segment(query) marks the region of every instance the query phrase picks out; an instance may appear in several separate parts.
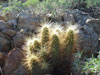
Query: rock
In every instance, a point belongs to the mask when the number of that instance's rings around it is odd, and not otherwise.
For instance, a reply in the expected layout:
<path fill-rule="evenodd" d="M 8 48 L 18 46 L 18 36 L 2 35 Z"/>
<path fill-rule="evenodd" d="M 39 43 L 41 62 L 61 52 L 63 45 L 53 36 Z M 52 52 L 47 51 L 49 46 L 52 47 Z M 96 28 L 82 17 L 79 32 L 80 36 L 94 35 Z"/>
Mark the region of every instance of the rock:
<path fill-rule="evenodd" d="M 90 18 L 92 17 L 87 13 L 84 12 L 77 9 L 71 10 L 68 9 L 66 12 L 67 13 L 70 15 L 73 15 L 75 20 L 75 22 L 76 22 L 81 25 L 85 25 L 86 24 L 85 21 Z"/>
<path fill-rule="evenodd" d="M 0 20 L 0 30 L 7 28 L 8 28 L 8 27 L 4 21 L 2 20 Z"/>
<path fill-rule="evenodd" d="M 35 19 L 32 14 L 26 13 L 27 12 L 23 12 L 19 13 L 17 17 L 18 17 L 18 27 L 19 31 L 21 29 L 26 29 L 30 31 L 35 31 L 36 29 L 39 25 L 39 24 L 38 20 Z"/>
<path fill-rule="evenodd" d="M 2 52 L 0 52 L 0 59 L 4 58 L 5 56 L 6 58 L 6 53 Z"/>
<path fill-rule="evenodd" d="M 96 8 L 90 8 L 91 11 L 90 14 L 93 18 L 100 18 L 100 8 L 98 7 L 94 7 Z"/>
<path fill-rule="evenodd" d="M 91 18 L 92 19 L 88 19 L 87 18 L 86 23 L 89 27 L 93 28 L 94 31 L 99 35 L 100 35 L 100 20 L 99 19 Z"/>
<path fill-rule="evenodd" d="M 76 23 L 75 22 L 75 20 L 73 14 L 65 13 L 63 17 L 64 17 L 64 22 Z"/>
<path fill-rule="evenodd" d="M 16 35 L 16 31 L 15 31 L 11 29 L 4 29 L 3 28 L 2 33 L 10 37 L 14 37 L 12 36 Z"/>
<path fill-rule="evenodd" d="M 16 19 L 16 17 L 19 12 L 17 11 L 13 11 L 13 10 L 8 12 L 4 15 L 7 16 L 7 22 L 9 20 Z"/>
<path fill-rule="evenodd" d="M 20 48 L 25 42 L 25 40 L 27 37 L 25 34 L 17 33 L 16 36 L 13 37 L 13 48 L 17 48 L 16 47 Z"/>
<path fill-rule="evenodd" d="M 0 51 L 3 52 L 8 52 L 10 49 L 10 41 L 9 41 L 6 39 L 2 37 L 0 37 Z"/>
<path fill-rule="evenodd" d="M 1 31 L 0 33 L 0 37 L 6 38 L 5 37 L 5 36 Z"/>
<path fill-rule="evenodd" d="M 18 67 L 21 63 L 24 57 L 24 56 L 21 49 L 17 48 L 12 50 L 8 53 L 8 55 L 5 63 L 4 70 L 4 75 L 12 75 L 12 74 Z"/>
<path fill-rule="evenodd" d="M 17 20 L 9 20 L 7 23 L 10 28 L 15 29 L 17 28 Z"/>
<path fill-rule="evenodd" d="M 31 71 L 25 68 L 25 65 L 24 67 L 21 63 L 21 65 L 19 65 L 17 69 L 13 72 L 14 73 L 10 75 L 31 75 Z"/>
<path fill-rule="evenodd" d="M 11 38 L 9 36 L 5 35 L 1 32 L 0 33 L 0 37 L 7 39 L 7 40 L 11 40 Z"/>
<path fill-rule="evenodd" d="M 96 53 L 99 42 L 98 44 L 98 35 L 90 28 L 86 25 L 82 26 L 79 25 L 77 28 L 78 30 L 75 35 L 76 39 L 75 37 L 76 46 L 77 50 L 80 50 L 84 52 L 85 53 L 87 53 L 87 55 Z"/>
<path fill-rule="evenodd" d="M 18 11 L 13 11 L 12 9 L 11 11 L 8 12 L 2 13 L 3 12 L 3 10 L 0 11 L 1 12 L 0 15 L 1 15 L 1 20 L 4 20 L 6 23 L 8 20 L 16 19 L 17 14 L 20 13 Z M 2 17 L 4 17 L 2 18 Z M 4 19 L 3 19 L 4 18 Z"/>
<path fill-rule="evenodd" d="M 3 52 L 0 52 L 0 67 L 3 67 L 5 63 L 6 57 L 7 59 L 7 54 Z"/>

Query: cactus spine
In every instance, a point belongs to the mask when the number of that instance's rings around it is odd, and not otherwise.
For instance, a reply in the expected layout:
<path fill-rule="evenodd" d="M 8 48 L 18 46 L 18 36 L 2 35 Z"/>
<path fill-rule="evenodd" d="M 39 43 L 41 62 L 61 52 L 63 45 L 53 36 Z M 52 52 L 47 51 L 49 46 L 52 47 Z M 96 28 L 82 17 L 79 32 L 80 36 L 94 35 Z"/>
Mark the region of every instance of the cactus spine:
<path fill-rule="evenodd" d="M 34 42 L 34 49 L 39 51 L 41 47 L 40 43 L 36 40 Z"/>
<path fill-rule="evenodd" d="M 42 47 L 44 47 L 48 44 L 49 38 L 49 29 L 46 27 L 44 27 L 42 31 L 42 36 L 41 41 Z"/>
<path fill-rule="evenodd" d="M 74 34 L 72 30 L 69 30 L 67 33 L 67 37 L 66 37 L 64 42 L 65 46 L 64 44 L 65 47 L 64 48 L 66 57 L 68 58 L 71 57 L 73 47 L 74 39 Z"/>
<path fill-rule="evenodd" d="M 58 61 L 55 59 L 58 59 L 60 48 L 60 44 L 58 36 L 55 34 L 52 36 L 51 43 L 51 48 L 52 52 L 51 50 L 52 54 L 52 58 L 50 58 L 54 61 Z"/>

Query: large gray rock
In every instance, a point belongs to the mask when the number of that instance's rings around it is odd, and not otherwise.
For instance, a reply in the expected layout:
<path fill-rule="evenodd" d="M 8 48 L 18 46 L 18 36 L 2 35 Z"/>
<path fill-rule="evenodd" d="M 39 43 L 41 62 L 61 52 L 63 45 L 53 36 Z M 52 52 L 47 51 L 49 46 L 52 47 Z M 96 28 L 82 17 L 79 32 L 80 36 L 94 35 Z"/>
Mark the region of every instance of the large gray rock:
<path fill-rule="evenodd" d="M 93 28 L 94 31 L 99 35 L 100 35 L 100 20 L 99 19 L 91 18 L 92 19 L 87 19 L 86 21 L 86 25 L 87 23 L 89 27 Z"/>
<path fill-rule="evenodd" d="M 19 32 L 16 34 L 17 35 L 13 37 L 13 43 L 12 41 L 13 47 L 14 48 L 18 48 L 22 46 L 24 44 L 25 40 L 27 37 L 26 35 Z"/>
<path fill-rule="evenodd" d="M 35 19 L 33 14 L 32 14 L 25 12 L 21 12 L 17 15 L 18 21 L 18 26 L 17 26 L 19 30 L 22 29 L 26 29 L 30 31 L 35 31 L 36 29 L 39 25 L 39 24 L 38 20 Z"/>
<path fill-rule="evenodd" d="M 63 16 L 64 18 L 64 22 L 68 22 L 75 23 L 75 20 L 73 14 L 67 13 L 66 12 Z"/>
<path fill-rule="evenodd" d="M 15 31 L 11 29 L 4 29 L 3 28 L 2 33 L 10 37 L 14 37 L 12 36 L 16 35 L 16 31 Z"/>
<path fill-rule="evenodd" d="M 79 26 L 77 27 L 78 31 L 76 33 L 75 38 L 76 46 L 77 50 L 83 51 L 84 53 L 88 53 L 88 55 L 94 53 L 92 54 L 96 53 L 99 42 L 98 44 L 98 35 L 90 28 L 86 25 L 83 26 Z"/>
<path fill-rule="evenodd" d="M 3 39 L 11 40 L 11 38 L 10 37 L 6 35 L 1 32 L 0 33 L 0 37 L 5 38 Z"/>
<path fill-rule="evenodd" d="M 73 10 L 69 10 L 69 9 L 65 12 L 69 14 L 69 15 L 73 15 L 75 20 L 75 22 L 76 22 L 81 25 L 87 24 L 85 22 L 86 20 L 91 18 L 91 16 L 87 13 L 84 12 L 77 9 Z M 72 18 L 73 18 L 73 17 L 72 16 Z"/>
<path fill-rule="evenodd" d="M 7 24 L 2 20 L 0 20 L 0 30 L 7 28 L 8 28 Z"/>
<path fill-rule="evenodd" d="M 10 41 L 9 41 L 6 39 L 2 37 L 0 37 L 0 51 L 4 52 L 8 52 L 10 49 Z"/>
<path fill-rule="evenodd" d="M 13 19 L 14 20 L 9 20 L 7 23 L 9 27 L 16 30 L 17 28 L 17 20 Z"/>

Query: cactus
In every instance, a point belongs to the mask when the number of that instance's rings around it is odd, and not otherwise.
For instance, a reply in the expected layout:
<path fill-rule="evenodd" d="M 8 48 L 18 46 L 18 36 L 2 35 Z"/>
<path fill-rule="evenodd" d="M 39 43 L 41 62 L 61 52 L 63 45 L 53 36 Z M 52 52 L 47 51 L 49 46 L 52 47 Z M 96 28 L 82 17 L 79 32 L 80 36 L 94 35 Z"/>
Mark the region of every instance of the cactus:
<path fill-rule="evenodd" d="M 72 60 L 72 52 L 74 41 L 74 35 L 73 30 L 68 30 L 68 32 L 64 35 L 66 36 L 64 41 L 63 44 L 64 45 L 63 52 L 64 50 L 62 58 L 60 64 L 61 62 L 62 66 L 63 72 L 68 74 L 69 75 L 70 75 L 71 68 Z M 68 66 L 70 68 L 67 68 Z M 68 71 L 65 70 L 67 69 Z"/>
<path fill-rule="evenodd" d="M 41 51 L 38 53 L 41 58 L 41 59 L 45 59 L 46 61 L 47 57 L 47 49 L 43 47 L 42 49 L 41 47 Z"/>
<path fill-rule="evenodd" d="M 39 51 L 41 47 L 40 43 L 36 40 L 34 42 L 34 50 Z"/>
<path fill-rule="evenodd" d="M 35 63 L 31 66 L 33 66 L 32 69 L 32 75 L 44 75 L 44 74 L 41 69 L 39 65 L 40 64 Z"/>
<path fill-rule="evenodd" d="M 47 44 L 49 40 L 49 29 L 46 27 L 44 27 L 42 31 L 42 35 L 41 40 L 42 47 L 45 47 Z"/>
<path fill-rule="evenodd" d="M 57 35 L 55 33 L 52 37 L 51 42 L 51 49 L 50 47 L 52 54 L 52 58 L 51 56 L 52 61 L 57 61 L 59 55 L 60 47 L 59 39 Z"/>
<path fill-rule="evenodd" d="M 49 28 L 51 27 L 47 28 L 49 27 L 43 27 L 42 30 L 42 32 L 40 32 L 41 36 L 36 38 L 40 39 L 41 37 L 41 40 L 36 40 L 32 41 L 35 42 L 31 44 L 34 45 L 29 47 L 32 47 L 32 50 L 36 50 L 36 52 L 33 51 L 33 53 L 29 52 L 31 54 L 25 54 L 30 56 L 27 57 L 26 55 L 26 59 L 28 60 L 32 60 L 31 63 L 28 64 L 31 64 L 32 75 L 45 75 L 44 71 L 48 69 L 45 68 L 46 66 L 45 62 L 46 63 L 52 65 L 53 68 L 55 68 L 55 66 L 60 65 L 61 67 L 65 66 L 64 69 L 65 69 L 64 72 L 66 71 L 66 64 L 62 65 L 63 64 L 62 61 L 57 61 L 61 59 L 60 57 L 62 57 L 65 64 L 66 62 L 66 58 L 70 58 L 71 57 L 74 41 L 74 34 L 73 30 L 68 30 L 68 32 L 65 30 L 66 31 L 62 30 L 59 29 L 59 32 L 63 34 L 59 34 L 58 31 L 57 30 L 54 32 L 53 32 L 55 28 Z M 30 57 L 33 56 L 34 55 L 34 59 L 33 61 L 33 57 L 31 59 Z M 61 54 L 65 55 L 64 56 L 63 58 Z M 31 51 L 31 48 L 29 48 L 29 51 Z M 51 33 L 52 34 L 49 34 L 49 30 Z M 70 59 L 67 60 L 70 61 Z M 58 34 L 56 34 L 57 32 Z M 62 52 L 63 50 L 63 54 Z M 26 53 L 28 53 L 27 51 Z M 43 67 L 44 65 L 44 69 Z M 64 34 L 65 33 L 67 34 Z M 62 42 L 63 41 L 65 42 Z"/>
<path fill-rule="evenodd" d="M 67 35 L 64 42 L 64 48 L 66 56 L 66 57 L 70 58 L 68 57 L 71 57 L 73 47 L 74 39 L 74 34 L 72 30 L 69 30 L 67 33 Z"/>
<path fill-rule="evenodd" d="M 49 69 L 48 68 L 48 63 L 46 62 L 45 61 L 39 54 L 38 58 L 39 58 L 37 62 L 37 60 L 33 60 L 32 62 L 32 66 L 31 71 L 32 75 L 44 75 L 45 74 L 45 70 Z"/>

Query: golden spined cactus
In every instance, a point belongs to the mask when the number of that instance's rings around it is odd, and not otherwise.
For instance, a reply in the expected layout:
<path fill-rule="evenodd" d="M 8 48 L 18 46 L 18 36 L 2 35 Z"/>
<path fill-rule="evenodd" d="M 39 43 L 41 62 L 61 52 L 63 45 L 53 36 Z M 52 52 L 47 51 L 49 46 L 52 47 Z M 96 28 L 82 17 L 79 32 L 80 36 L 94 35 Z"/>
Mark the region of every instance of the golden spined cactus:
<path fill-rule="evenodd" d="M 42 59 L 46 60 L 48 57 L 47 58 L 48 54 L 48 50 L 44 47 L 42 47 L 40 52 L 38 54 L 41 58 Z"/>
<path fill-rule="evenodd" d="M 68 32 L 64 35 L 66 36 L 64 41 L 63 44 L 63 48 L 64 46 L 63 51 L 62 59 L 59 59 L 62 61 L 60 63 L 62 64 L 61 68 L 62 68 L 64 73 L 67 74 L 71 75 L 70 74 L 71 70 L 71 66 L 72 62 L 71 64 L 72 60 L 72 51 L 74 43 L 74 35 L 73 30 L 68 30 Z"/>
<path fill-rule="evenodd" d="M 44 56 L 46 53 L 41 50 L 42 51 L 39 51 L 36 55 L 38 59 L 36 61 L 36 59 L 32 61 L 32 67 L 31 72 L 32 70 L 32 75 L 45 75 L 45 72 L 48 68 L 48 64 L 45 59 L 47 58 L 44 58 Z"/>
<path fill-rule="evenodd" d="M 29 54 L 27 55 L 32 54 L 30 53 L 34 51 L 34 42 L 33 38 L 27 38 L 26 40 L 26 44 L 23 49 L 24 49 L 25 53 L 24 51 L 24 54 Z"/>
<path fill-rule="evenodd" d="M 67 33 L 67 35 L 64 42 L 64 47 L 65 55 L 69 58 L 71 56 L 73 47 L 74 41 L 74 34 L 73 30 L 69 30 Z"/>
<path fill-rule="evenodd" d="M 33 63 L 32 71 L 32 75 L 45 75 L 46 71 L 48 71 L 48 63 L 44 61 L 39 62 L 41 63 L 34 63 L 36 64 Z"/>
<path fill-rule="evenodd" d="M 44 74 L 39 64 L 40 63 L 33 63 L 32 66 L 33 66 L 31 71 L 32 75 L 44 75 Z"/>
<path fill-rule="evenodd" d="M 36 40 L 34 40 L 34 49 L 36 52 L 40 50 L 41 48 L 41 47 L 40 43 Z"/>
<path fill-rule="evenodd" d="M 44 47 L 48 44 L 49 38 L 49 29 L 46 27 L 44 27 L 42 31 L 41 43 L 42 47 Z"/>
<path fill-rule="evenodd" d="M 60 46 L 60 44 L 59 39 L 57 35 L 55 33 L 52 37 L 51 42 L 51 47 L 50 45 L 51 49 L 50 47 L 51 53 L 51 59 L 55 64 L 55 60 L 56 62 L 59 56 Z"/>
<path fill-rule="evenodd" d="M 32 65 L 33 66 L 31 71 L 31 75 L 43 75 L 41 71 L 40 67 L 37 63 Z"/>
<path fill-rule="evenodd" d="M 42 72 L 40 65 L 41 60 L 40 62 L 39 62 L 35 60 L 32 61 L 32 66 L 31 71 L 32 75 L 44 75 Z"/>

